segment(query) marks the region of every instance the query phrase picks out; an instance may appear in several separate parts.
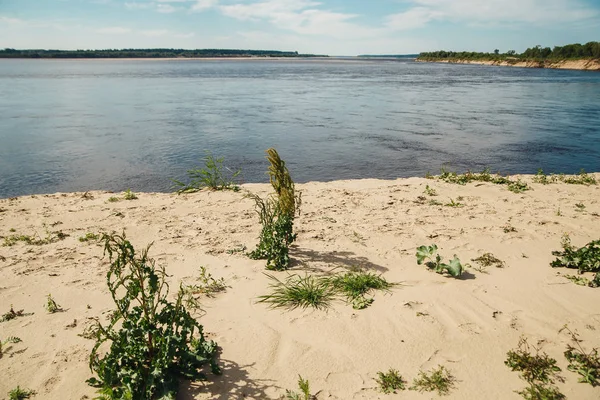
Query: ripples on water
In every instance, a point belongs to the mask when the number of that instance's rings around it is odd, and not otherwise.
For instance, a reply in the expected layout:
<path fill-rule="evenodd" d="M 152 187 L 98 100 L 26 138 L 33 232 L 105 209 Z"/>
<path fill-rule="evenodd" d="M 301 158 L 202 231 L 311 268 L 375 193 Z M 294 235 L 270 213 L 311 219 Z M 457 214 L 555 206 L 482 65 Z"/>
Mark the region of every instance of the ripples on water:
<path fill-rule="evenodd" d="M 358 178 L 389 178 L 421 176 L 445 166 L 458 170 L 490 168 L 505 173 L 533 173 L 539 168 L 552 172 L 600 171 L 600 73 L 387 61 L 256 61 L 0 60 L 0 197 L 28 194 L 95 189 L 149 191 L 169 191 L 173 177 L 183 177 L 186 169 L 196 165 L 206 149 L 225 157 L 228 165 L 242 168 L 245 182 L 266 181 L 264 149 L 276 146 L 298 182 Z"/>

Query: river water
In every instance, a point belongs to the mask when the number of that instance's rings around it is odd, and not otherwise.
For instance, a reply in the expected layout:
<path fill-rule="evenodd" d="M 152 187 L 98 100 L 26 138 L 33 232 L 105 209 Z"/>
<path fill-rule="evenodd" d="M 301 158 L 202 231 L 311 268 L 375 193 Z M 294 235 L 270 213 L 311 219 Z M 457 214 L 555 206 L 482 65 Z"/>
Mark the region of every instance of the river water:
<path fill-rule="evenodd" d="M 226 166 L 242 169 L 244 182 L 267 182 L 264 150 L 274 146 L 287 162 L 293 178 L 298 182 L 361 178 L 398 178 L 439 172 L 441 166 L 460 171 L 488 168 L 503 173 L 535 173 L 539 167 L 548 172 L 600 171 L 600 73 L 593 72 L 419 63 L 408 61 L 363 60 L 215 61 L 193 60 L 0 60 L 0 197 L 94 189 L 148 191 L 170 191 L 172 178 L 184 178 L 186 170 L 199 164 L 206 150 L 225 157 Z"/>

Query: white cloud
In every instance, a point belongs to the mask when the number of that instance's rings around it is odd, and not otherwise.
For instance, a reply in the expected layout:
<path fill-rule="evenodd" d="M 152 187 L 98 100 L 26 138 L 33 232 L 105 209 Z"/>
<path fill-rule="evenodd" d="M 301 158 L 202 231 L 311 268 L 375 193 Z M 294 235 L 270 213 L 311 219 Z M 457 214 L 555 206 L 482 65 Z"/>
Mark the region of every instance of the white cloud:
<path fill-rule="evenodd" d="M 169 4 L 157 4 L 156 6 L 156 10 L 161 13 L 172 13 L 178 10 L 179 9 Z"/>
<path fill-rule="evenodd" d="M 123 5 L 128 9 L 133 10 L 148 9 L 152 7 L 153 7 L 153 3 L 149 3 L 143 2 L 145 3 L 133 2 L 127 2 Z"/>
<path fill-rule="evenodd" d="M 419 28 L 424 26 L 430 22 L 443 16 L 443 13 L 424 7 L 415 7 L 405 12 L 391 15 L 386 18 L 386 26 L 395 30 L 409 30 Z"/>
<path fill-rule="evenodd" d="M 147 37 L 159 37 L 167 35 L 169 32 L 169 31 L 165 29 L 160 29 L 162 30 L 146 30 L 140 31 L 140 34 Z"/>
<path fill-rule="evenodd" d="M 199 12 L 204 11 L 218 5 L 219 1 L 220 0 L 196 0 L 194 4 L 192 6 L 190 10 L 192 11 Z"/>
<path fill-rule="evenodd" d="M 132 29 L 124 27 L 106 27 L 98 29 L 94 32 L 101 34 L 118 35 L 131 33 Z"/>

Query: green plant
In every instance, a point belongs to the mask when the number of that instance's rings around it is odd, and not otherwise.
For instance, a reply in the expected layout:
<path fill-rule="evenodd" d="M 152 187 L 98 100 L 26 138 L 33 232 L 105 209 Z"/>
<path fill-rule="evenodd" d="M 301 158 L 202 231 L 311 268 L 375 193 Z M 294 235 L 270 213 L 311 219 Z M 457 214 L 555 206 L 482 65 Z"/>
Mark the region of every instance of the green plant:
<path fill-rule="evenodd" d="M 293 224 L 295 216 L 299 213 L 299 209 L 301 202 L 301 195 L 296 193 L 294 184 L 287 168 L 275 149 L 271 148 L 266 151 L 268 160 L 270 164 L 268 171 L 270 182 L 275 192 L 266 199 L 262 199 L 257 195 L 251 193 L 245 196 L 255 201 L 256 210 L 262 227 L 257 248 L 249 254 L 251 259 L 267 259 L 267 269 L 274 270 L 286 270 L 289 266 L 289 246 L 296 239 L 297 235 L 293 233 Z"/>
<path fill-rule="evenodd" d="M 174 303 L 168 300 L 169 288 L 164 267 L 156 267 L 154 260 L 148 257 L 149 246 L 138 255 L 124 234 L 103 234 L 103 239 L 111 264 L 106 276 L 107 285 L 116 307 L 108 326 L 102 326 L 98 319 L 95 320 L 96 343 L 91 352 L 89 360 L 90 369 L 97 374 L 98 378 L 89 378 L 88 383 L 98 388 L 102 399 L 175 399 L 179 386 L 179 379 L 196 380 L 206 379 L 203 370 L 208 363 L 213 373 L 219 374 L 220 370 L 215 360 L 217 348 L 216 342 L 205 340 L 202 327 L 190 314 L 183 305 L 183 294 L 180 289 Z M 105 342 L 111 345 L 108 352 L 98 352 Z"/>
<path fill-rule="evenodd" d="M 395 284 L 387 282 L 382 276 L 373 273 L 360 271 L 348 272 L 344 274 L 339 274 L 325 279 L 334 290 L 344 295 L 349 303 L 351 303 L 354 309 L 363 309 L 369 306 L 375 300 L 372 298 L 367 298 L 366 295 L 375 290 L 389 291 Z"/>
<path fill-rule="evenodd" d="M 6 345 L 9 344 L 14 344 L 22 342 L 20 338 L 12 336 L 5 338 L 4 340 L 0 339 L 0 357 L 1 359 L 3 355 L 6 350 Z"/>
<path fill-rule="evenodd" d="M 78 241 L 82 242 L 95 241 L 97 241 L 102 237 L 98 234 L 97 234 L 89 232 L 84 235 L 86 236 L 79 237 Z"/>
<path fill-rule="evenodd" d="M 412 390 L 416 390 L 420 392 L 431 392 L 436 391 L 440 396 L 449 394 L 451 389 L 455 387 L 456 379 L 444 366 L 441 365 L 427 372 L 419 371 L 419 376 L 413 380 L 413 385 L 408 389 Z"/>
<path fill-rule="evenodd" d="M 555 214 L 557 216 L 561 216 L 563 215 L 561 211 L 560 207 L 559 205 Z"/>
<path fill-rule="evenodd" d="M 335 290 L 326 279 L 319 278 L 309 275 L 302 277 L 298 275 L 289 275 L 284 282 L 271 275 L 266 274 L 271 281 L 270 286 L 272 290 L 271 294 L 259 297 L 259 302 L 268 304 L 272 308 L 284 308 L 290 310 L 301 308 L 305 309 L 309 307 L 317 309 L 327 309 L 331 304 L 335 297 Z"/>
<path fill-rule="evenodd" d="M 47 300 L 45 305 L 45 309 L 50 313 L 54 313 L 58 312 L 63 311 L 60 305 L 59 306 L 53 298 L 52 298 L 51 294 L 47 294 Z"/>
<path fill-rule="evenodd" d="M 515 181 L 511 181 L 508 177 L 503 177 L 496 174 L 491 174 L 489 169 L 485 169 L 480 173 L 473 173 L 469 171 L 464 174 L 458 174 L 454 172 L 447 171 L 442 167 L 441 174 L 437 177 L 445 182 L 463 185 L 474 181 L 487 182 L 502 185 L 507 185 L 508 189 L 516 193 L 518 193 L 531 189 L 526 183 L 519 180 Z"/>
<path fill-rule="evenodd" d="M 437 193 L 435 189 L 430 187 L 429 185 L 426 185 L 425 191 L 423 192 L 429 196 L 437 196 Z"/>
<path fill-rule="evenodd" d="M 587 353 L 581 345 L 582 340 L 579 337 L 578 333 L 572 331 L 565 325 L 560 331 L 566 330 L 571 337 L 572 341 L 577 347 L 567 344 L 567 350 L 563 353 L 569 364 L 567 369 L 580 375 L 579 383 L 587 383 L 595 387 L 600 385 L 600 356 L 596 347 Z"/>
<path fill-rule="evenodd" d="M 590 282 L 588 286 L 595 287 L 600 287 L 600 240 L 593 241 L 578 249 L 573 246 L 568 235 L 564 235 L 562 242 L 563 251 L 553 251 L 552 254 L 559 257 L 550 263 L 553 268 L 560 268 L 560 267 L 577 269 L 579 274 L 587 272 L 595 273 L 594 277 Z"/>
<path fill-rule="evenodd" d="M 26 389 L 21 389 L 20 386 L 15 387 L 17 388 L 11 390 L 8 394 L 9 394 L 9 400 L 20 400 L 27 399 L 35 395 L 36 393 L 35 391 Z"/>
<path fill-rule="evenodd" d="M 520 372 L 519 376 L 529 384 L 527 388 L 516 392 L 526 399 L 537 400 L 542 400 L 546 399 L 551 400 L 565 398 L 553 385 L 555 380 L 563 380 L 558 374 L 561 370 L 556 364 L 556 360 L 550 357 L 535 346 L 530 346 L 525 338 L 520 338 L 517 350 L 510 350 L 507 354 L 507 359 L 504 363 L 513 371 Z M 532 347 L 536 353 L 532 355 Z"/>
<path fill-rule="evenodd" d="M 533 178 L 533 182 L 542 184 L 547 185 L 545 184 L 555 183 L 557 179 L 555 175 L 551 175 L 549 176 L 544 173 L 542 169 L 539 169 L 536 174 Z"/>
<path fill-rule="evenodd" d="M 493 266 L 497 268 L 503 268 L 505 265 L 504 261 L 501 260 L 496 257 L 491 253 L 484 253 L 483 255 L 477 258 L 470 260 L 475 262 L 478 264 L 483 268 L 487 268 L 488 267 Z"/>
<path fill-rule="evenodd" d="M 450 202 L 445 204 L 445 206 L 457 208 L 465 206 L 464 205 L 464 204 L 457 202 L 456 202 L 451 198 L 450 197 Z"/>
<path fill-rule="evenodd" d="M 578 175 L 568 176 L 562 175 L 558 178 L 563 182 L 569 184 L 593 185 L 595 185 L 598 183 L 594 177 L 589 175 L 582 169 Z"/>
<path fill-rule="evenodd" d="M 189 182 L 185 183 L 177 180 L 172 180 L 175 186 L 178 194 L 185 193 L 191 193 L 196 192 L 204 188 L 208 188 L 212 190 L 228 190 L 239 191 L 239 186 L 235 183 L 235 179 L 241 174 L 241 170 L 232 171 L 228 168 L 223 166 L 224 161 L 224 157 L 215 158 L 210 151 L 206 151 L 204 159 L 204 167 L 193 169 L 187 171 Z"/>
<path fill-rule="evenodd" d="M 531 189 L 526 182 L 524 182 L 519 179 L 516 181 L 509 182 L 507 187 L 509 191 L 513 192 L 514 193 L 521 193 L 523 192 Z"/>
<path fill-rule="evenodd" d="M 121 201 L 121 199 L 115 196 L 110 196 L 112 197 L 109 197 L 107 201 L 110 202 L 117 202 Z"/>
<path fill-rule="evenodd" d="M 382 371 L 377 372 L 379 378 L 375 378 L 375 379 L 379 386 L 381 391 L 386 394 L 396 393 L 396 391 L 401 390 L 405 390 L 405 386 L 406 382 L 396 369 L 389 369 L 387 373 L 381 372 Z"/>
<path fill-rule="evenodd" d="M 24 316 L 33 315 L 33 313 L 24 313 L 24 310 L 21 310 L 15 311 L 12 304 L 11 303 L 10 309 L 7 313 L 3 314 L 1 318 L 0 317 L 0 322 L 4 322 L 8 321 Z"/>
<path fill-rule="evenodd" d="M 181 289 L 184 294 L 187 307 L 195 308 L 199 308 L 199 302 L 197 298 L 198 295 L 204 295 L 208 297 L 213 297 L 215 293 L 226 291 L 227 287 L 223 278 L 219 278 L 218 280 L 214 279 L 210 273 L 208 273 L 205 267 L 201 265 L 200 270 L 200 275 L 198 279 L 199 284 L 189 285 L 184 285 Z"/>
<path fill-rule="evenodd" d="M 299 375 L 298 386 L 300 393 L 295 392 L 290 390 L 286 390 L 286 399 L 291 400 L 311 400 L 316 398 L 310 394 L 310 388 L 308 380 L 305 380 Z"/>
<path fill-rule="evenodd" d="M 437 253 L 438 247 L 434 244 L 431 246 L 418 246 L 416 255 L 417 259 L 417 264 L 422 265 L 425 261 L 425 265 L 429 268 L 442 275 L 446 270 L 452 277 L 457 277 L 461 276 L 464 270 L 464 267 L 456 256 L 448 263 L 442 263 L 442 257 Z M 426 262 L 425 260 L 430 260 Z"/>
<path fill-rule="evenodd" d="M 37 233 L 33 236 L 29 235 L 19 235 L 15 234 L 4 238 L 3 246 L 7 246 L 9 247 L 14 245 L 18 242 L 23 242 L 28 245 L 35 245 L 39 246 L 57 242 L 63 240 L 69 236 L 61 231 L 50 231 L 46 228 L 46 238 L 41 238 Z"/>
<path fill-rule="evenodd" d="M 585 210 L 586 206 L 582 203 L 577 203 L 575 204 L 576 210 L 576 211 L 581 212 L 584 210 Z"/>
<path fill-rule="evenodd" d="M 127 189 L 124 193 L 124 200 L 134 200 L 138 199 L 138 196 L 129 189 Z"/>

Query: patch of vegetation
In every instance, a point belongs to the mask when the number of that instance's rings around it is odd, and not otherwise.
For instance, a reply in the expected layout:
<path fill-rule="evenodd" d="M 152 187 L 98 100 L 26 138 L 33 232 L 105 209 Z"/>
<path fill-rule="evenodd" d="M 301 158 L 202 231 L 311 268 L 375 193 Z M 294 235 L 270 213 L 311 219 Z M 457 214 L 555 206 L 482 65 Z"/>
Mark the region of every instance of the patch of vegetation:
<path fill-rule="evenodd" d="M 207 379 L 203 371 L 208 363 L 213 373 L 220 374 L 216 359 L 217 343 L 205 339 L 202 326 L 190 314 L 183 305 L 183 294 L 180 290 L 174 303 L 168 300 L 169 288 L 165 280 L 167 276 L 164 267 L 156 267 L 154 260 L 148 257 L 149 246 L 138 255 L 124 234 L 102 235 L 111 264 L 106 278 L 108 287 L 116 306 L 108 326 L 104 326 L 96 319 L 96 343 L 91 352 L 89 362 L 90 369 L 96 373 L 98 378 L 91 378 L 86 382 L 98 388 L 102 398 L 109 399 L 174 399 L 178 393 L 180 378 L 192 381 Z M 106 343 L 111 345 L 107 353 L 98 351 Z"/>
<path fill-rule="evenodd" d="M 9 400 L 22 400 L 27 399 L 35 395 L 36 393 L 35 391 L 27 389 L 21 389 L 20 386 L 15 387 L 17 388 L 11 390 L 8 394 L 9 396 Z"/>
<path fill-rule="evenodd" d="M 12 304 L 11 303 L 10 309 L 7 313 L 3 314 L 1 318 L 0 317 L 0 322 L 4 322 L 12 320 L 17 318 L 20 317 L 26 316 L 33 315 L 33 313 L 24 313 L 24 309 L 15 311 Z"/>
<path fill-rule="evenodd" d="M 289 390 L 286 390 L 286 399 L 291 400 L 312 400 L 316 397 L 310 394 L 310 386 L 308 380 L 305 380 L 299 375 L 298 386 L 300 393 Z"/>
<path fill-rule="evenodd" d="M 426 185 L 425 191 L 423 192 L 429 196 L 436 196 L 438 195 L 436 190 L 428 185 Z"/>
<path fill-rule="evenodd" d="M 596 179 L 592 176 L 588 174 L 582 169 L 578 175 L 574 175 L 570 176 L 560 175 L 559 178 L 560 181 L 569 184 L 592 185 L 596 185 L 597 183 Z"/>
<path fill-rule="evenodd" d="M 519 180 L 515 181 L 511 181 L 508 177 L 503 177 L 496 174 L 491 174 L 489 169 L 485 169 L 480 173 L 473 173 L 469 171 L 464 174 L 458 174 L 455 172 L 448 171 L 442 168 L 441 173 L 437 178 L 449 183 L 464 185 L 468 183 L 476 181 L 483 182 L 488 182 L 501 185 L 506 185 L 510 191 L 517 193 L 532 189 L 525 183 Z"/>
<path fill-rule="evenodd" d="M 484 253 L 483 255 L 477 258 L 470 260 L 475 262 L 483 268 L 487 268 L 491 266 L 498 268 L 503 268 L 505 265 L 504 261 L 501 260 L 496 257 L 491 253 Z"/>
<path fill-rule="evenodd" d="M 268 304 L 272 308 L 282 308 L 290 310 L 301 308 L 305 309 L 311 307 L 319 310 L 329 308 L 336 295 L 334 288 L 329 284 L 328 280 L 308 275 L 302 277 L 298 275 L 291 275 L 282 281 L 271 275 L 266 275 L 272 280 L 270 286 L 272 290 L 271 294 L 259 297 L 259 302 Z"/>
<path fill-rule="evenodd" d="M 12 246 L 19 242 L 23 242 L 28 245 L 35 245 L 39 246 L 54 243 L 63 240 L 69 236 L 61 231 L 52 231 L 46 230 L 46 238 L 41 238 L 37 233 L 33 236 L 29 235 L 22 235 L 16 234 L 5 237 L 4 238 L 3 246 L 8 247 Z"/>
<path fill-rule="evenodd" d="M 368 272 L 358 271 L 356 272 L 348 272 L 344 274 L 339 274 L 327 279 L 328 282 L 336 292 L 343 294 L 349 303 L 351 303 L 354 309 L 364 309 L 374 302 L 374 298 L 365 296 L 375 290 L 389 291 L 395 284 L 387 282 L 382 276 Z"/>
<path fill-rule="evenodd" d="M 582 340 L 579 337 L 578 333 L 572 331 L 565 325 L 561 331 L 566 330 L 569 334 L 576 347 L 569 344 L 567 346 L 567 350 L 563 353 L 569 364 L 567 369 L 580 375 L 579 383 L 587 383 L 593 386 L 593 387 L 600 386 L 600 356 L 596 347 L 587 353 L 581 345 Z"/>
<path fill-rule="evenodd" d="M 81 242 L 96 241 L 100 240 L 101 236 L 99 234 L 91 233 L 93 232 L 88 232 L 83 236 L 78 239 Z"/>
<path fill-rule="evenodd" d="M 129 189 L 127 189 L 124 193 L 124 197 L 123 195 L 124 200 L 129 200 L 127 201 L 139 199 L 138 198 L 138 196 L 133 192 Z"/>
<path fill-rule="evenodd" d="M 204 167 L 193 169 L 187 171 L 188 179 L 187 183 L 173 179 L 177 194 L 186 193 L 193 193 L 205 188 L 212 190 L 228 190 L 239 191 L 239 186 L 235 181 L 241 173 L 241 170 L 233 171 L 223 165 L 224 161 L 224 157 L 215 158 L 210 151 L 206 151 L 204 159 Z"/>
<path fill-rule="evenodd" d="M 460 277 L 464 271 L 464 267 L 456 256 L 447 263 L 442 263 L 442 257 L 437 253 L 438 247 L 434 244 L 431 246 L 421 246 L 417 248 L 416 256 L 418 265 L 422 265 L 424 263 L 429 268 L 442 275 L 445 271 L 453 277 Z"/>
<path fill-rule="evenodd" d="M 122 200 L 120 198 L 115 196 L 110 196 L 112 197 L 109 197 L 107 201 L 112 203 L 113 202 L 118 202 Z"/>
<path fill-rule="evenodd" d="M 224 278 L 214 279 L 204 266 L 200 266 L 200 275 L 198 279 L 199 283 L 192 285 L 183 285 L 181 289 L 185 297 L 186 305 L 191 308 L 199 308 L 199 302 L 197 296 L 203 295 L 209 297 L 214 297 L 214 294 L 226 291 L 227 287 Z"/>
<path fill-rule="evenodd" d="M 582 203 L 576 203 L 575 206 L 576 207 L 576 211 L 581 212 L 585 210 L 586 206 Z"/>
<path fill-rule="evenodd" d="M 558 374 L 561 370 L 556 364 L 556 360 L 550 357 L 535 346 L 530 346 L 525 338 L 520 338 L 517 350 L 510 350 L 507 354 L 507 359 L 505 363 L 511 370 L 519 372 L 519 376 L 529 384 L 529 387 L 516 392 L 526 399 L 531 400 L 555 400 L 564 399 L 564 395 L 560 393 L 554 385 L 555 380 L 564 381 Z M 532 354 L 532 349 L 536 353 Z"/>
<path fill-rule="evenodd" d="M 14 344 L 22 342 L 22 341 L 19 337 L 10 336 L 5 339 L 4 340 L 0 339 L 0 357 L 1 359 L 4 353 L 7 349 L 7 345 L 10 344 Z"/>
<path fill-rule="evenodd" d="M 579 274 L 590 272 L 595 273 L 594 278 L 589 282 L 588 286 L 593 287 L 600 287 L 600 240 L 593 241 L 578 249 L 573 246 L 568 235 L 564 235 L 562 242 L 563 251 L 553 251 L 552 254 L 559 257 L 550 263 L 553 268 L 560 268 L 560 267 L 577 269 Z"/>
<path fill-rule="evenodd" d="M 533 182 L 536 183 L 544 184 L 544 185 L 557 182 L 557 178 L 554 174 L 549 176 L 544 173 L 542 169 L 539 169 L 536 174 L 533 178 Z"/>
<path fill-rule="evenodd" d="M 507 224 L 502 227 L 505 234 L 506 233 L 517 232 L 516 228 L 515 228 L 509 224 Z"/>
<path fill-rule="evenodd" d="M 378 376 L 375 380 L 379 386 L 380 389 L 383 393 L 388 394 L 396 393 L 399 390 L 405 390 L 406 382 L 397 370 L 390 369 L 385 373 L 381 371 L 377 372 Z"/>
<path fill-rule="evenodd" d="M 419 371 L 418 377 L 413 380 L 413 385 L 408 389 L 422 392 L 437 392 L 437 394 L 441 396 L 450 394 L 451 389 L 455 388 L 456 379 L 444 366 L 441 365 L 427 372 Z"/>
<path fill-rule="evenodd" d="M 56 301 L 52 298 L 51 294 L 47 294 L 47 300 L 45 305 L 45 309 L 50 313 L 54 313 L 63 311 L 63 310 L 60 305 L 58 305 Z"/>
<path fill-rule="evenodd" d="M 450 202 L 445 204 L 445 206 L 449 207 L 458 208 L 462 207 L 465 205 L 459 202 L 456 202 L 452 199 L 450 197 Z"/>
<path fill-rule="evenodd" d="M 301 195 L 296 193 L 294 184 L 287 168 L 275 149 L 271 148 L 266 151 L 268 160 L 270 164 L 268 171 L 270 182 L 276 192 L 265 199 L 253 194 L 247 194 L 246 197 L 254 200 L 256 209 L 262 227 L 257 248 L 249 254 L 251 259 L 267 259 L 267 269 L 274 270 L 284 270 L 289 268 L 289 247 L 296 239 L 297 235 L 293 233 L 293 224 L 295 216 L 299 213 L 299 209 L 301 202 Z"/>

